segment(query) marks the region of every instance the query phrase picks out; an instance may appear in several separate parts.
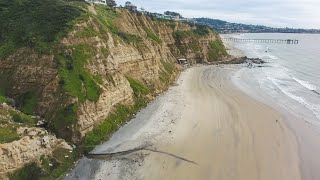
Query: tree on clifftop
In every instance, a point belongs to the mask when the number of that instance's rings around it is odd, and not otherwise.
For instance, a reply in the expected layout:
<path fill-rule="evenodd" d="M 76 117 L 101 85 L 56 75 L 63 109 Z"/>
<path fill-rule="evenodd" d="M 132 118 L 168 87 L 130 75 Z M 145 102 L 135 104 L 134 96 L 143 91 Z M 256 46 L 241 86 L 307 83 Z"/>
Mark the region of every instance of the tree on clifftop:
<path fill-rule="evenodd" d="M 117 5 L 115 1 L 113 0 L 107 0 L 107 5 L 110 7 L 116 7 Z"/>
<path fill-rule="evenodd" d="M 182 18 L 182 15 L 176 12 L 167 11 L 163 13 L 165 14 L 164 15 L 174 16 L 178 16 L 178 17 Z"/>

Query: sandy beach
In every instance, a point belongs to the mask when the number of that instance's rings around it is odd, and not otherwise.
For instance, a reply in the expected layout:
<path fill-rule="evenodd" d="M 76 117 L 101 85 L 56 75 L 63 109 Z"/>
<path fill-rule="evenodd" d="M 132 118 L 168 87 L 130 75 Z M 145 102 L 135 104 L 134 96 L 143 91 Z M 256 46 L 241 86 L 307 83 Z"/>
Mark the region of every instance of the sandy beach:
<path fill-rule="evenodd" d="M 297 143 L 295 137 L 290 130 L 286 127 L 282 116 L 267 106 L 254 100 L 237 89 L 232 83 L 231 78 L 240 67 L 235 65 L 227 66 L 200 66 L 189 69 L 182 73 L 175 85 L 140 112 L 135 118 L 113 135 L 109 141 L 97 147 L 92 153 L 115 153 L 113 155 L 91 159 L 84 158 L 79 161 L 76 167 L 66 179 L 206 179 L 231 180 L 229 179 L 250 180 L 262 179 L 269 180 L 290 180 L 301 179 Z M 117 153 L 118 152 L 136 149 L 129 153 Z"/>

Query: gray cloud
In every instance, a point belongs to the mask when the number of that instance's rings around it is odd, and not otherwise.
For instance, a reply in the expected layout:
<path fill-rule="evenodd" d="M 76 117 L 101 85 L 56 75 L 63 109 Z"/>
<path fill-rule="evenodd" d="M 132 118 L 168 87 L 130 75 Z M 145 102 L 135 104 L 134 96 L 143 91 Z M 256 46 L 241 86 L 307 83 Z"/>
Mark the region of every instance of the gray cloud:
<path fill-rule="evenodd" d="M 215 18 L 225 20 L 232 22 L 237 22 L 253 24 L 259 24 L 280 27 L 310 28 L 316 28 L 320 29 L 320 0 L 196 0 L 198 1 L 190 0 L 131 0 L 131 2 L 152 12 L 159 12 L 161 13 L 167 10 L 177 11 L 187 17 L 204 17 Z M 117 4 L 124 4 L 126 0 L 117 0 Z"/>

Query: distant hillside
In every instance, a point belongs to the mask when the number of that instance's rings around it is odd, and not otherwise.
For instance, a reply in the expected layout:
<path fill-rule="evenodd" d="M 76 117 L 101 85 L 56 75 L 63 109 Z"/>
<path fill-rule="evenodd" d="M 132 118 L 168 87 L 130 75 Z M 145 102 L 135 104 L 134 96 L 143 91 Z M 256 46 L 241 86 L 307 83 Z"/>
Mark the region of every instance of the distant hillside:
<path fill-rule="evenodd" d="M 217 19 L 203 18 L 195 18 L 195 20 L 198 24 L 202 24 L 207 25 L 217 30 L 218 32 L 223 33 L 320 33 L 320 29 L 303 29 L 283 28 L 274 28 L 261 25 L 251 25 L 236 23 L 232 23 L 225 21 Z"/>

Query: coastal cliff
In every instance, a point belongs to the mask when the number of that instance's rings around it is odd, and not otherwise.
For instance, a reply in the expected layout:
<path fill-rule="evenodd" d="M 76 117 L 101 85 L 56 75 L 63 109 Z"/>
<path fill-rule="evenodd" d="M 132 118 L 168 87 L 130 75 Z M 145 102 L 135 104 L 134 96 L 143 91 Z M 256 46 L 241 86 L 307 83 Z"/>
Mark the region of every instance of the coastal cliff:
<path fill-rule="evenodd" d="M 134 13 L 124 9 L 111 9 L 107 7 L 89 5 L 82 2 L 52 1 L 38 1 L 26 1 L 24 5 L 13 1 L 7 4 L 8 11 L 1 12 L 3 18 L 12 16 L 11 12 L 17 11 L 25 6 L 31 6 L 38 2 L 40 11 L 26 15 L 26 11 L 22 11 L 15 17 L 17 22 L 28 20 L 36 23 L 27 25 L 22 29 L 9 29 L 16 27 L 14 22 L 8 22 L 9 26 L 1 27 L 0 46 L 0 100 L 4 105 L 0 106 L 2 110 L 10 104 L 9 108 L 27 116 L 39 116 L 32 125 L 20 121 L 17 126 L 13 126 L 17 138 L 8 141 L 0 145 L 0 155 L 11 168 L 0 168 L 0 174 L 5 178 L 11 173 L 10 177 L 19 178 L 24 177 L 23 172 L 39 168 L 44 176 L 55 178 L 59 177 L 67 167 L 60 168 L 66 157 L 70 165 L 80 153 L 89 151 L 96 145 L 104 140 L 124 122 L 149 102 L 158 94 L 164 91 L 175 79 L 182 68 L 176 63 L 178 58 L 186 58 L 192 63 L 200 63 L 221 60 L 228 56 L 218 34 L 207 27 L 187 23 L 161 20 L 146 16 L 140 13 Z M 8 152 L 9 147 L 19 146 L 19 142 L 28 151 L 33 151 L 32 144 L 39 144 L 40 149 L 45 146 L 45 150 L 24 157 L 18 160 L 14 160 L 14 154 Z M 56 157 L 54 152 L 62 148 L 68 154 L 63 157 Z M 45 14 L 45 8 L 55 7 L 57 11 L 52 14 Z M 46 136 L 50 137 L 49 145 L 41 145 L 41 139 Z M 5 121 L 0 115 L 0 120 L 9 124 L 13 122 L 12 117 Z M 48 22 L 36 21 L 36 18 L 42 18 Z M 60 148 L 50 148 L 58 144 L 62 144 Z M 34 128 L 40 119 L 41 126 Z M 5 128 L 1 125 L 0 132 Z M 17 32 L 22 35 L 16 37 Z M 21 168 L 28 163 L 27 167 Z"/>

